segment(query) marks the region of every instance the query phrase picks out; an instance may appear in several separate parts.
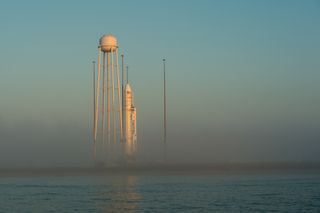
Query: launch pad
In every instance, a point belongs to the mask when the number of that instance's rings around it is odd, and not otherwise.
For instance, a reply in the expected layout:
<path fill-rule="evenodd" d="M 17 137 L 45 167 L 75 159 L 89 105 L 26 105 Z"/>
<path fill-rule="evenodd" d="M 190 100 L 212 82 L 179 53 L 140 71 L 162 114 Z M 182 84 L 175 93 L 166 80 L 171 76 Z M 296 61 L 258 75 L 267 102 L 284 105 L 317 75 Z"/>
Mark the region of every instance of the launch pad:
<path fill-rule="evenodd" d="M 93 75 L 94 107 L 93 124 L 93 156 L 96 163 L 102 165 L 114 164 L 116 162 L 122 162 L 129 163 L 134 161 L 137 148 L 137 118 L 136 109 L 134 105 L 134 100 L 133 91 L 128 81 L 128 67 L 127 70 L 127 79 L 124 87 L 124 71 L 123 54 L 122 56 L 122 71 L 121 86 L 120 81 L 118 57 L 118 45 L 117 38 L 110 34 L 101 36 L 98 47 L 97 78 L 95 72 L 96 67 L 94 62 Z"/>

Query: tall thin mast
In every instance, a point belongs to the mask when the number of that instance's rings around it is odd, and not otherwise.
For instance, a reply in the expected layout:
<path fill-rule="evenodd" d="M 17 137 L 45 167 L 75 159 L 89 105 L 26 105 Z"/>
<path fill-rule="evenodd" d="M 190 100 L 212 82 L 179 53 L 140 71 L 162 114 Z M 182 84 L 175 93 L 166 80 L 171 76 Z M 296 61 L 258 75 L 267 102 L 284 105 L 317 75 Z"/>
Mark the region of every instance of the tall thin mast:
<path fill-rule="evenodd" d="M 122 135 L 123 133 L 122 137 L 122 141 L 120 142 L 124 142 L 125 141 L 124 137 L 125 135 L 124 131 L 125 133 L 125 127 L 126 129 L 125 125 L 124 110 L 125 106 L 124 105 L 124 56 L 122 53 L 121 58 L 121 65 L 122 73 L 121 84 L 122 88 L 121 92 L 122 90 L 121 97 L 122 97 L 121 99 L 122 105 L 121 103 L 122 108 L 122 112 L 121 110 L 122 116 L 122 124 L 123 128 Z"/>
<path fill-rule="evenodd" d="M 121 81 L 122 87 L 122 96 L 123 98 L 123 94 L 124 84 L 123 86 L 124 80 L 124 56 L 122 53 L 121 57 L 122 61 L 121 60 L 122 66 L 122 83 Z"/>
<path fill-rule="evenodd" d="M 127 75 L 127 79 L 126 80 L 128 85 L 129 81 L 128 68 L 128 66 L 126 66 Z"/>
<path fill-rule="evenodd" d="M 95 80 L 96 82 L 95 73 L 95 63 L 97 62 L 93 61 L 92 64 L 93 62 L 93 156 L 95 160 L 96 158 L 96 148 L 95 133 L 95 111 L 96 113 L 95 104 L 96 104 L 95 101 Z"/>
<path fill-rule="evenodd" d="M 98 123 L 99 107 L 99 103 L 100 87 L 100 79 L 101 75 L 100 66 L 101 51 L 101 47 L 99 45 L 98 50 L 98 73 L 97 84 L 96 93 L 95 108 L 96 106 L 95 112 L 95 116 L 94 133 L 94 142 L 96 142 L 97 136 Z"/>
<path fill-rule="evenodd" d="M 164 115 L 163 113 L 164 117 L 163 119 L 164 123 L 163 122 L 164 127 L 163 125 L 164 131 L 164 144 L 166 144 L 166 83 L 165 68 L 165 59 L 163 59 L 163 66 L 164 82 L 163 80 L 164 86 Z"/>
<path fill-rule="evenodd" d="M 93 66 L 93 138 L 94 140 L 95 122 L 95 61 L 92 62 Z M 95 143 L 95 140 L 94 141 Z"/>
<path fill-rule="evenodd" d="M 119 114 L 120 130 L 120 142 L 124 141 L 123 140 L 123 125 L 122 120 L 123 122 L 122 117 L 122 104 L 121 95 L 122 91 L 120 91 L 120 76 L 119 71 L 118 54 L 118 49 L 115 50 L 116 56 L 116 74 L 117 86 L 118 98 L 117 103 L 118 101 L 118 109 L 116 110 L 119 110 Z"/>

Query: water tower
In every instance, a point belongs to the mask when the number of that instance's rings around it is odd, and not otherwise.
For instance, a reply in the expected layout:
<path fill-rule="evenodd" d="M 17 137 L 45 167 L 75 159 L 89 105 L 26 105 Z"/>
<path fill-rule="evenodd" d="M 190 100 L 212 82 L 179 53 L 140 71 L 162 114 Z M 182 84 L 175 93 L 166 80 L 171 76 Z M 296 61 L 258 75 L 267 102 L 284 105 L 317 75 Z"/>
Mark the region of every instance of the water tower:
<path fill-rule="evenodd" d="M 119 74 L 118 51 L 118 46 L 116 37 L 110 34 L 102 36 L 100 39 L 98 49 L 97 75 L 95 93 L 94 125 L 93 129 L 94 137 L 94 143 L 95 145 L 98 138 L 102 140 L 102 148 L 106 150 L 107 145 L 119 143 L 118 142 L 123 140 L 122 108 L 120 78 Z M 102 66 L 102 72 L 100 71 Z"/>

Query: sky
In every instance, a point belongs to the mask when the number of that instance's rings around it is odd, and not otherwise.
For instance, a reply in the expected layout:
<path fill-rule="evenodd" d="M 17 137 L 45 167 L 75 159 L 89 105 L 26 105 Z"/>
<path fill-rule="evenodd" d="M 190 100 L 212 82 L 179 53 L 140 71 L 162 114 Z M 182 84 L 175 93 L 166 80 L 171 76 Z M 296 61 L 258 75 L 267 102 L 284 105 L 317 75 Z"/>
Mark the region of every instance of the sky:
<path fill-rule="evenodd" d="M 168 157 L 170 161 L 187 163 L 200 162 L 212 163 L 221 162 L 266 162 L 291 161 L 298 162 L 320 161 L 320 98 L 319 94 L 320 88 L 320 27 L 320 2 L 316 0 L 226 1 L 203 0 L 199 1 L 166 0 L 160 1 L 105 1 L 78 1 L 2 0 L 0 10 L 0 167 L 22 166 L 77 166 L 90 165 L 92 142 L 92 61 L 97 60 L 98 39 L 104 34 L 111 33 L 117 37 L 119 45 L 119 53 L 125 55 L 125 64 L 129 66 L 130 83 L 134 91 L 138 117 L 139 156 L 143 160 L 152 162 L 161 159 L 162 124 L 162 59 L 166 58 L 167 82 Z"/>

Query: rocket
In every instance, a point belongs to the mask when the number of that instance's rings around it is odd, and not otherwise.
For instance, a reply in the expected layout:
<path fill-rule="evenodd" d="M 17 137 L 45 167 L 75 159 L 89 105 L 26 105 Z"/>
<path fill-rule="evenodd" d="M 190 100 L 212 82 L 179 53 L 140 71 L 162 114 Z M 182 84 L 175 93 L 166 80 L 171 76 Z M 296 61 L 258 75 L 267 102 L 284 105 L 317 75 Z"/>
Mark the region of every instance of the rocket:
<path fill-rule="evenodd" d="M 134 101 L 133 92 L 128 82 L 125 86 L 124 93 L 124 108 L 125 126 L 124 130 L 125 138 L 125 152 L 128 158 L 129 157 L 133 157 L 136 151 L 137 136 L 136 117 L 136 109 L 134 105 Z"/>

